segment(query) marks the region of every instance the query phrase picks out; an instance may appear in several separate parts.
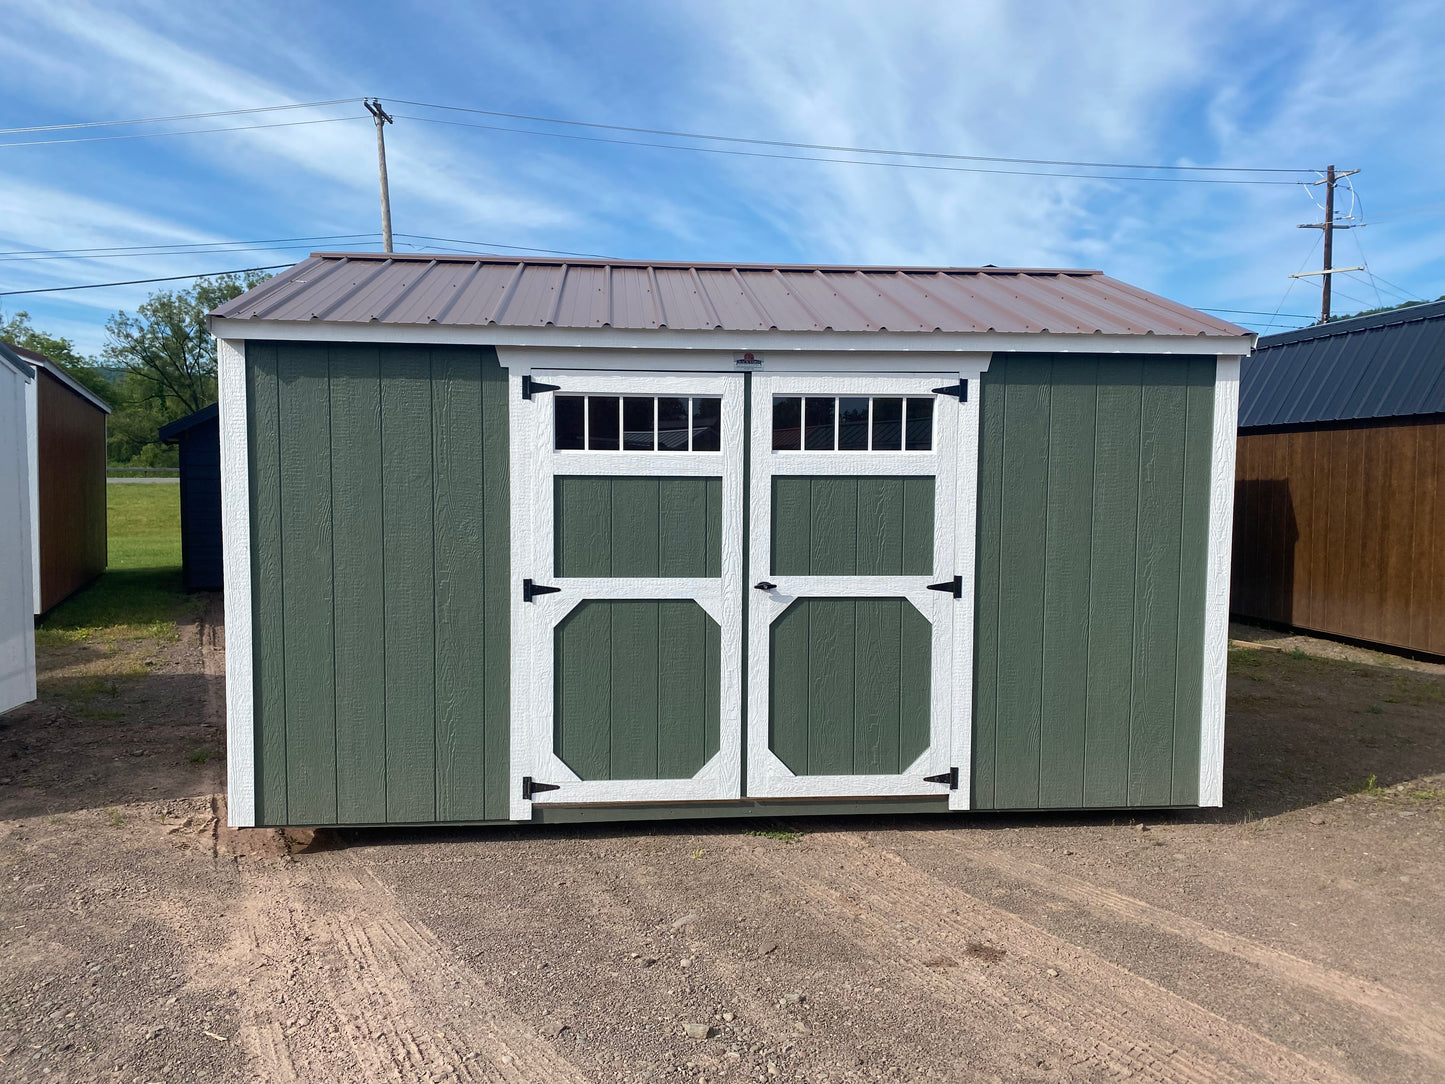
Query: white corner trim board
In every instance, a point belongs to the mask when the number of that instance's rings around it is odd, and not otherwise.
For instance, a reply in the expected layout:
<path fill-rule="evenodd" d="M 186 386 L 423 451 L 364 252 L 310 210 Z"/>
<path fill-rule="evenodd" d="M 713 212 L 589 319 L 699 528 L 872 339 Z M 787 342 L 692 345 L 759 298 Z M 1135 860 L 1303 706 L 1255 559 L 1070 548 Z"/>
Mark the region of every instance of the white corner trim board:
<path fill-rule="evenodd" d="M 228 824 L 232 827 L 253 827 L 256 823 L 256 795 L 250 532 L 248 430 L 244 342 L 218 340 L 218 392 L 221 439 L 221 472 L 226 658 Z"/>
<path fill-rule="evenodd" d="M 37 374 L 24 388 L 25 425 L 28 459 L 28 483 L 29 489 L 32 601 L 33 613 L 40 614 L 41 597 L 40 568 L 38 414 L 37 398 L 39 378 Z"/>
<path fill-rule="evenodd" d="M 1240 360 L 1236 355 L 1218 357 L 1214 393 L 1204 646 L 1199 787 L 1198 805 L 1215 808 L 1223 804 L 1223 770 L 1230 578 Z"/>
<path fill-rule="evenodd" d="M 0 552 L 7 554 L 6 564 L 0 567 L 0 713 L 36 698 L 33 580 L 33 559 L 31 525 L 35 517 L 31 504 L 29 436 L 26 423 L 27 391 L 33 379 L 0 362 L 0 510 L 7 514 L 0 514 Z"/>

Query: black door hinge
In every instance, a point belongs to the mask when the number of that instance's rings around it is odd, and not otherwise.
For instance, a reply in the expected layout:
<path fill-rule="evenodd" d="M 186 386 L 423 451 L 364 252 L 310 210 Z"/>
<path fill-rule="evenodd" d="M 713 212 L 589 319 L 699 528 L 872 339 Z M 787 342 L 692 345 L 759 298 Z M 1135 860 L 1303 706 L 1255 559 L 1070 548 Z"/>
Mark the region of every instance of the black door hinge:
<path fill-rule="evenodd" d="M 524 579 L 522 590 L 523 602 L 531 603 L 536 596 L 561 592 L 561 588 L 553 586 L 537 585 L 530 579 Z"/>
<path fill-rule="evenodd" d="M 524 374 L 521 378 L 522 388 L 522 398 L 530 401 L 535 393 L 559 391 L 561 386 L 548 384 L 536 381 L 529 375 Z"/>
<path fill-rule="evenodd" d="M 963 595 L 962 575 L 955 575 L 951 580 L 927 585 L 927 589 L 937 591 L 951 593 L 955 599 L 961 599 Z"/>
<path fill-rule="evenodd" d="M 522 780 L 522 800 L 532 800 L 534 794 L 547 791 L 552 791 L 560 789 L 559 785 L 536 782 L 531 776 L 524 776 Z"/>
<path fill-rule="evenodd" d="M 954 396 L 962 402 L 968 402 L 968 381 L 960 379 L 956 386 L 948 386 L 932 389 L 933 393 Z"/>
<path fill-rule="evenodd" d="M 936 775 L 925 777 L 923 781 L 932 783 L 947 784 L 950 790 L 957 790 L 959 783 L 959 769 L 955 766 L 950 768 L 947 772 Z"/>

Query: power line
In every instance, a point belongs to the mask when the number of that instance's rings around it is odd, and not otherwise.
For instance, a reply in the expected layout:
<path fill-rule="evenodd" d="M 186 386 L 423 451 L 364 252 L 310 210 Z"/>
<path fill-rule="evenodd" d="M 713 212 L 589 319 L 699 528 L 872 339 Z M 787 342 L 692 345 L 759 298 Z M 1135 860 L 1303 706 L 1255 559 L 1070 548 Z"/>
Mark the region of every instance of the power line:
<path fill-rule="evenodd" d="M 1312 315 L 1281 313 L 1277 312 L 1273 313 L 1256 310 L 1243 310 L 1224 308 L 1214 308 L 1202 306 L 1194 306 L 1202 311 L 1209 312 L 1270 316 L 1271 318 L 1282 317 L 1293 319 L 1314 320 Z"/>
<path fill-rule="evenodd" d="M 820 144 L 656 129 L 511 113 L 474 108 L 396 99 L 390 99 L 401 104 L 435 109 L 470 113 L 521 121 L 545 123 L 649 135 L 820 151 L 885 155 L 1012 164 L 1068 167 L 1213 172 L 1299 173 L 1318 173 L 1318 169 L 1201 166 L 1187 165 L 1154 165 L 1017 158 Z"/>
<path fill-rule="evenodd" d="M 619 139 L 559 132 L 548 132 L 397 113 L 396 117 L 428 123 L 550 138 L 698 153 L 782 160 L 844 164 L 860 166 L 1001 175 L 1103 180 L 1184 183 L 1269 185 L 1296 185 L 1306 183 L 1301 181 L 1191 177 L 1159 177 L 1016 170 L 930 164 L 918 162 L 878 161 L 805 155 L 797 155 Z"/>
<path fill-rule="evenodd" d="M 246 241 L 225 241 L 128 246 L 106 246 L 91 248 L 43 250 L 16 250 L 0 251 L 0 262 L 27 262 L 33 260 L 73 259 L 100 259 L 155 255 L 188 254 L 192 252 L 224 248 L 259 249 L 274 245 L 317 241 L 371 239 L 378 235 L 360 233 L 343 235 L 319 235 Z"/>
<path fill-rule="evenodd" d="M 555 255 L 563 255 L 610 260 L 617 259 L 617 257 L 594 253 L 552 249 L 533 246 L 522 246 L 485 241 L 477 241 L 404 233 L 399 233 L 395 236 L 452 244 L 465 245 L 481 248 L 496 248 L 520 251 L 537 252 Z"/>
<path fill-rule="evenodd" d="M 162 123 L 297 109 L 316 108 L 358 102 L 360 98 L 344 98 L 324 101 L 285 104 L 276 106 L 256 107 L 147 118 L 74 122 L 69 123 L 20 127 L 0 128 L 0 135 L 21 134 L 34 132 L 66 130 L 97 127 Z"/>
<path fill-rule="evenodd" d="M 297 121 L 213 128 L 137 133 L 122 135 L 85 137 L 0 143 L 0 149 L 22 147 L 87 143 L 92 142 L 133 140 L 185 135 L 242 131 L 305 125 L 348 122 L 362 120 L 360 116 L 310 119 Z"/>
<path fill-rule="evenodd" d="M 0 291 L 0 297 L 91 289 L 215 277 L 281 269 L 293 266 L 292 264 L 283 264 L 186 275 L 168 276 L 126 281 L 88 284 L 21 290 Z"/>

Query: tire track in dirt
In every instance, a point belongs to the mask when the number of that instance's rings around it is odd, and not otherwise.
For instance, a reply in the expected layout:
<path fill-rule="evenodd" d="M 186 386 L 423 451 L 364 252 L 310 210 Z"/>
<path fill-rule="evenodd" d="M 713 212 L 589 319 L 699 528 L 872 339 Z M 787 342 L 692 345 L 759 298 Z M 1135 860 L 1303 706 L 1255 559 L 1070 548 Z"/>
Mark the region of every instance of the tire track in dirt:
<path fill-rule="evenodd" d="M 407 920 L 388 887 L 373 876 L 298 868 L 267 867 L 256 872 L 232 953 L 234 967 L 252 961 L 252 981 L 242 985 L 242 1037 L 261 1079 L 312 1084 L 315 1080 L 408 1083 L 417 1080 L 517 1084 L 586 1084 L 590 1079 L 504 1008 L 501 1001 L 427 930 Z M 299 1025 L 292 1012 L 309 1020 Z"/>
<path fill-rule="evenodd" d="M 980 1007 L 1002 1008 L 1014 1025 L 1054 1048 L 1068 1066 L 1094 1076 L 1127 1077 L 1173 1084 L 1309 1080 L 1317 1084 L 1345 1084 L 1358 1078 L 1281 1046 L 1112 963 L 937 880 L 851 833 L 814 837 L 789 850 L 738 848 L 796 890 L 796 896 L 824 914 L 851 914 L 857 941 L 875 943 L 881 957 L 892 959 L 913 983 L 975 1011 Z M 968 958 L 973 955 L 996 956 L 994 961 L 977 967 Z M 940 965 L 940 952 L 956 954 Z"/>
<path fill-rule="evenodd" d="M 1436 1065 L 1445 1066 L 1445 1011 L 1434 1005 L 1418 1003 L 1380 984 L 1302 958 L 1239 935 L 1233 934 L 1112 890 L 999 851 L 975 847 L 955 839 L 936 838 L 934 833 L 911 833 L 916 838 L 1012 878 L 1026 882 L 1054 896 L 1111 913 L 1132 922 L 1142 923 L 1177 937 L 1194 941 L 1209 949 L 1247 961 L 1283 980 L 1374 1014 L 1395 1045 Z"/>

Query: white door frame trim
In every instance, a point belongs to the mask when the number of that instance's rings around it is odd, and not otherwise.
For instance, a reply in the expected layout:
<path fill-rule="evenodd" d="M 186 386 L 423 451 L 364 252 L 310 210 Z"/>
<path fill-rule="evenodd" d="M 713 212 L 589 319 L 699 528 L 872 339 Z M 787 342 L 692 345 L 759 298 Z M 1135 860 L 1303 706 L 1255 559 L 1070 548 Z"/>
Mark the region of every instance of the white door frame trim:
<path fill-rule="evenodd" d="M 749 555 L 753 576 L 780 583 L 777 589 L 755 594 L 749 606 L 748 796 L 776 798 L 947 795 L 951 809 L 968 809 L 971 765 L 971 654 L 959 650 L 971 647 L 974 595 L 973 534 L 975 527 L 979 377 L 988 365 L 987 356 L 953 360 L 950 376 L 968 381 L 969 395 L 965 401 L 934 394 L 941 378 L 883 371 L 872 375 L 757 373 L 753 382 Z M 797 776 L 769 748 L 769 726 L 771 625 L 799 596 L 905 597 L 934 627 L 931 675 L 932 741 L 916 762 L 897 775 Z M 784 576 L 771 573 L 772 479 L 777 474 L 922 475 L 936 478 L 933 569 L 925 576 Z M 931 452 L 817 452 L 772 450 L 770 401 L 775 394 L 930 396 L 935 400 L 935 442 Z M 927 590 L 928 582 L 962 576 L 962 598 Z M 959 787 L 952 791 L 923 781 L 923 776 L 947 772 L 957 766 Z"/>
<path fill-rule="evenodd" d="M 561 394 L 709 396 L 722 399 L 720 451 L 712 452 L 612 452 L 555 450 L 553 392 L 535 393 L 531 400 L 522 399 L 522 367 L 509 367 L 511 457 L 512 597 L 511 817 L 530 821 L 534 804 L 677 802 L 737 799 L 741 794 L 743 505 L 742 478 L 744 383 L 740 374 L 537 369 L 527 366 L 526 375 L 561 387 Z M 553 751 L 554 632 L 558 624 L 585 599 L 688 599 L 696 601 L 719 625 L 721 649 L 719 750 L 697 774 L 688 779 L 582 780 Z M 721 576 L 709 578 L 555 578 L 554 478 L 559 475 L 630 475 L 653 477 L 722 477 Z M 560 590 L 522 602 L 523 580 L 529 578 Z M 522 778 L 565 786 L 522 798 Z"/>

